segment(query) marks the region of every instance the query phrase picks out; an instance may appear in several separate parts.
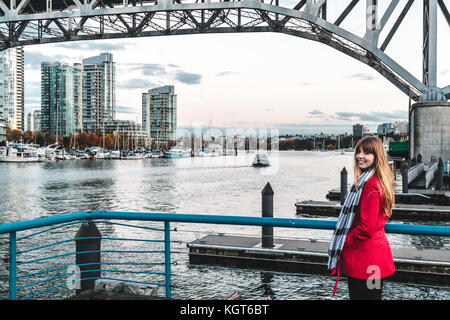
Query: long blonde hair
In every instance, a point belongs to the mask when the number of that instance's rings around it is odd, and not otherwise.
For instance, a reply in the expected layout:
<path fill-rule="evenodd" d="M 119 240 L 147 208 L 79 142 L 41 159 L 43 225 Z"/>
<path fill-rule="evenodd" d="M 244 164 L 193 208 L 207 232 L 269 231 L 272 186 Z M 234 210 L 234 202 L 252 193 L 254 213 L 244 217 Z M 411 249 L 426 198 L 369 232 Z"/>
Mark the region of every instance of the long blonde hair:
<path fill-rule="evenodd" d="M 354 153 L 354 173 L 355 187 L 357 184 L 358 179 L 362 172 L 358 165 L 356 155 L 361 148 L 365 151 L 374 155 L 374 164 L 373 166 L 376 176 L 381 184 L 381 187 L 383 194 L 385 215 L 390 217 L 392 214 L 392 209 L 395 204 L 395 198 L 393 184 L 393 177 L 391 169 L 389 167 L 385 150 L 381 141 L 377 136 L 366 136 L 358 141 Z"/>

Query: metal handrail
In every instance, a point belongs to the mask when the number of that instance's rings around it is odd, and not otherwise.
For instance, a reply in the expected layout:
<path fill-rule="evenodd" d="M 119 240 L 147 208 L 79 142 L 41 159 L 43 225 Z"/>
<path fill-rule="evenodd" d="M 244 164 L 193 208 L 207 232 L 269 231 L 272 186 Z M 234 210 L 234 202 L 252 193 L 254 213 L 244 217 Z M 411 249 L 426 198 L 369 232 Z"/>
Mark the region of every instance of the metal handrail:
<path fill-rule="evenodd" d="M 324 220 L 257 217 L 214 215 L 190 214 L 165 213 L 127 212 L 105 211 L 93 211 L 91 212 L 80 212 L 60 215 L 4 224 L 0 226 L 0 234 L 20 231 L 79 220 L 103 219 L 122 220 L 156 221 L 171 222 L 202 223 L 211 224 L 245 225 L 301 228 L 333 230 L 337 221 Z M 415 235 L 425 235 L 450 236 L 450 227 L 446 226 L 422 225 L 396 224 L 389 223 L 385 225 L 385 232 Z"/>
<path fill-rule="evenodd" d="M 164 222 L 164 229 L 156 229 L 164 232 L 164 254 L 166 297 L 170 298 L 171 294 L 170 288 L 171 284 L 170 231 L 170 222 L 200 223 L 211 224 L 242 225 L 316 229 L 333 230 L 337 221 L 324 220 L 257 217 L 190 214 L 164 213 L 128 212 L 104 211 L 93 211 L 91 212 L 79 212 L 10 223 L 0 225 L 0 234 L 9 233 L 9 270 L 10 274 L 9 279 L 9 299 L 16 299 L 16 270 L 17 264 L 16 257 L 17 253 L 16 242 L 16 232 L 37 228 L 51 226 L 63 223 L 68 223 L 79 220 L 86 221 L 91 221 L 95 219 L 120 220 L 157 221 Z M 415 225 L 401 224 L 393 224 L 389 223 L 385 225 L 385 232 L 416 235 L 450 236 L 450 226 Z"/>

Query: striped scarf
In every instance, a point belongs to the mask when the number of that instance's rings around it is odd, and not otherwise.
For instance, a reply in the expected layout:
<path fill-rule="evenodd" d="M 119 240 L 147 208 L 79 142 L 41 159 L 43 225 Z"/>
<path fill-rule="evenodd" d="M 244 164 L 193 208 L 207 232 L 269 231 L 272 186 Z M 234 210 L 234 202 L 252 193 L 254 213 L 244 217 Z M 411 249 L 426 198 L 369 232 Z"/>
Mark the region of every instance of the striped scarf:
<path fill-rule="evenodd" d="M 355 185 L 352 185 L 343 205 L 340 212 L 329 247 L 328 252 L 329 259 L 328 260 L 328 270 L 335 270 L 338 263 L 338 259 L 341 253 L 348 233 L 351 227 L 355 213 L 355 209 L 359 204 L 360 199 L 365 183 L 370 179 L 374 172 L 372 168 L 363 172 L 358 179 L 357 184 L 358 188 L 356 191 Z"/>

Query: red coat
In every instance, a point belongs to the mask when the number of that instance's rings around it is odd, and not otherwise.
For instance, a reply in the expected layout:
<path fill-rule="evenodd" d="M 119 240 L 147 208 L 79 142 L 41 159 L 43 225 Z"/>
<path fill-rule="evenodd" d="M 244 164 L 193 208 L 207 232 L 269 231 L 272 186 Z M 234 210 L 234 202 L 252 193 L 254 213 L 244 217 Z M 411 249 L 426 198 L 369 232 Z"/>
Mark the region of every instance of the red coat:
<path fill-rule="evenodd" d="M 361 195 L 360 204 L 356 210 L 351 229 L 348 234 L 343 249 L 341 259 L 341 272 L 345 275 L 349 277 L 361 279 L 372 279 L 383 278 L 393 274 L 395 270 L 391 250 L 384 230 L 384 226 L 388 218 L 384 213 L 382 190 L 375 175 L 366 182 Z"/>

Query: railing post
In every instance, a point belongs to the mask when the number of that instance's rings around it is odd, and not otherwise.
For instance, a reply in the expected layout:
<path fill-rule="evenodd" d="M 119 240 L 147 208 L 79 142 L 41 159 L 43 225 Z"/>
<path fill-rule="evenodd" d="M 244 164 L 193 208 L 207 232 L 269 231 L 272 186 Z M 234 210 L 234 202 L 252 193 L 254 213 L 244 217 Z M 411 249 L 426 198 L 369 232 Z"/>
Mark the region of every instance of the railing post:
<path fill-rule="evenodd" d="M 345 167 L 341 170 L 340 177 L 340 201 L 341 205 L 343 205 L 345 201 L 347 194 L 347 179 L 348 173 Z"/>
<path fill-rule="evenodd" d="M 16 243 L 16 233 L 17 232 L 13 231 L 9 233 L 9 299 L 12 300 L 16 300 L 16 254 L 17 250 Z"/>
<path fill-rule="evenodd" d="M 436 190 L 442 190 L 443 184 L 443 163 L 442 158 L 439 158 L 437 173 L 436 188 Z"/>
<path fill-rule="evenodd" d="M 273 218 L 273 197 L 274 193 L 269 182 L 268 182 L 262 191 L 262 217 L 268 217 Z M 262 248 L 273 248 L 273 226 L 262 226 Z"/>
<path fill-rule="evenodd" d="M 171 298 L 171 266 L 170 245 L 170 222 L 165 220 L 164 225 L 164 230 L 165 238 L 164 236 L 165 254 L 165 282 L 166 298 Z"/>
<path fill-rule="evenodd" d="M 95 280 L 101 278 L 101 234 L 94 222 L 88 222 L 82 224 L 75 237 L 76 239 L 76 264 L 80 270 L 79 284 L 77 287 L 76 293 L 78 294 L 88 289 L 93 289 L 95 285 Z"/>
<path fill-rule="evenodd" d="M 408 193 L 408 173 L 409 169 L 407 163 L 405 162 L 403 162 L 401 166 L 402 184 L 402 193 Z"/>

